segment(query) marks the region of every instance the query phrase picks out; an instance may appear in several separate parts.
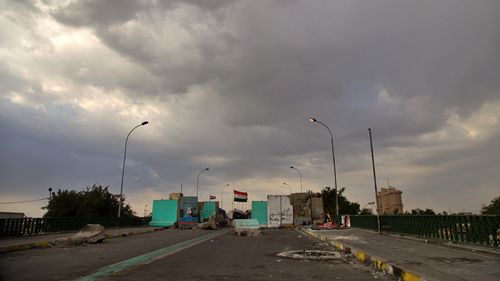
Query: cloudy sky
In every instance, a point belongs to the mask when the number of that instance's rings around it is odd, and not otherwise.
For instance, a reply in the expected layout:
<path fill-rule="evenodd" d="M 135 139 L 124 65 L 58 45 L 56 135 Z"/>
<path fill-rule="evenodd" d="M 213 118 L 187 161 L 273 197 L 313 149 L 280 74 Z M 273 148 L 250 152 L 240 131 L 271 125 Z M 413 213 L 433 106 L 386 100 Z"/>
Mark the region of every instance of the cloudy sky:
<path fill-rule="evenodd" d="M 0 0 L 0 203 L 48 197 L 48 187 L 80 190 L 95 183 L 109 185 L 112 192 L 119 193 L 125 136 L 133 127 L 145 120 L 151 123 L 132 132 L 128 145 L 124 192 L 138 214 L 143 215 L 145 205 L 179 190 L 182 183 L 184 194 L 194 195 L 199 170 L 210 167 L 200 178 L 200 196 L 217 195 L 226 184 L 249 193 L 251 200 L 264 200 L 267 194 L 288 194 L 283 181 L 295 192 L 300 189 L 298 173 L 288 167 L 292 165 L 302 171 L 304 188 L 316 191 L 333 184 L 330 139 L 326 128 L 307 121 L 313 116 L 328 125 L 334 132 L 338 186 L 347 188 L 346 197 L 363 205 L 374 199 L 368 128 L 372 128 L 379 187 L 394 186 L 403 191 L 404 209 L 432 208 L 438 211 L 477 211 L 500 193 L 500 0 L 419 0 L 365 1 L 359 0 L 193 1 L 120 0 L 54 1 L 10 1 Z M 0 211 L 21 211 L 30 216 L 40 216 L 46 200 L 30 203 L 0 205 Z M 229 206 L 231 192 L 225 191 L 224 208 Z"/>

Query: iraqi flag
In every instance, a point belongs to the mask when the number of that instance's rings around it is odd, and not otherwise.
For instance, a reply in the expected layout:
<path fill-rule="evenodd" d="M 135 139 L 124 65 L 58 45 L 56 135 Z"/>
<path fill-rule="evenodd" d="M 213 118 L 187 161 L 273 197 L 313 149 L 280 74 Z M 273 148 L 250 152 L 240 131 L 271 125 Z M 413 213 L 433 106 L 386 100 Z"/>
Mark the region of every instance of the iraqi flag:
<path fill-rule="evenodd" d="M 234 191 L 234 201 L 237 202 L 247 202 L 248 198 L 248 196 L 247 192 L 243 192 L 235 190 Z"/>

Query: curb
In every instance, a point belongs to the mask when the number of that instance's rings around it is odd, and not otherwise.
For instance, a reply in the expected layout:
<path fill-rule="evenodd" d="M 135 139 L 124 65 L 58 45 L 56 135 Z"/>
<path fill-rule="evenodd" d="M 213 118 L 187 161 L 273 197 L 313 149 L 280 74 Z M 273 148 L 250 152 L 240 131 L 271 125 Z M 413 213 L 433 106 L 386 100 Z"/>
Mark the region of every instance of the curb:
<path fill-rule="evenodd" d="M 49 246 L 49 241 L 43 241 L 41 242 L 31 243 L 25 244 L 21 244 L 3 247 L 0 247 L 0 254 L 17 251 L 33 249 L 38 248 L 48 248 Z"/>
<path fill-rule="evenodd" d="M 439 239 L 433 238 L 422 237 L 418 236 L 419 237 L 413 237 L 401 234 L 391 233 L 385 233 L 381 235 L 387 235 L 393 237 L 409 240 L 418 241 L 424 243 L 434 244 L 439 246 L 452 248 L 464 251 L 469 251 L 482 253 L 492 255 L 500 256 L 500 248 L 490 248 L 486 246 L 480 246 L 473 244 L 462 243 L 458 243 L 450 241 L 444 241 Z"/>
<path fill-rule="evenodd" d="M 162 231 L 167 228 L 157 228 L 153 229 L 150 229 L 142 231 L 136 232 L 121 233 L 107 234 L 107 238 L 117 238 L 130 236 L 140 234 L 150 233 L 153 232 Z"/>
<path fill-rule="evenodd" d="M 50 242 L 51 241 L 41 241 L 41 242 L 13 245 L 4 247 L 0 247 L 0 254 L 12 252 L 32 249 L 43 248 L 47 248 L 51 247 Z M 164 230 L 164 228 L 158 228 L 156 229 L 151 229 L 143 231 L 137 232 L 118 233 L 114 233 L 106 234 L 108 239 L 124 237 L 141 234 L 149 233 Z"/>
<path fill-rule="evenodd" d="M 367 253 L 361 250 L 350 247 L 338 241 L 333 240 L 315 233 L 308 230 L 299 230 L 306 234 L 319 239 L 322 241 L 327 242 L 331 244 L 336 248 L 341 251 L 345 254 L 351 255 L 361 262 L 372 266 L 387 273 L 395 276 L 399 278 L 403 281 L 429 281 L 418 274 L 417 274 L 408 270 L 406 270 L 392 263 L 390 263 L 379 258 L 368 255 Z"/>

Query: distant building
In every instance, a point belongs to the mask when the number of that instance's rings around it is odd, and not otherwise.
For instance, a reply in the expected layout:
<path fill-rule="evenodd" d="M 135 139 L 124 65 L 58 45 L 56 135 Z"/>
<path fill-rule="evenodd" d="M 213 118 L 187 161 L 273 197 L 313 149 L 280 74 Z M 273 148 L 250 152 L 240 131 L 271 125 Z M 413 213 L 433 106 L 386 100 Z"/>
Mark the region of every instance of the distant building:
<path fill-rule="evenodd" d="M 402 191 L 398 190 L 393 187 L 388 188 L 381 188 L 381 190 L 377 192 L 377 196 L 378 202 L 377 210 L 379 214 L 403 214 L 403 206 L 401 197 Z"/>

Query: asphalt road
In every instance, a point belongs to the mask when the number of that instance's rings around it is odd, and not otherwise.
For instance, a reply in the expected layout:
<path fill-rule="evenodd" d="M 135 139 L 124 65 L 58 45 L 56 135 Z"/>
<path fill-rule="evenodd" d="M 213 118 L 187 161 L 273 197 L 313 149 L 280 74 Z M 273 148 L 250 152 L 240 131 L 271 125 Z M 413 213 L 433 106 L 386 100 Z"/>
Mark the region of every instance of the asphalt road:
<path fill-rule="evenodd" d="M 0 255 L 0 280 L 74 280 L 80 278 L 82 280 L 262 280 L 394 280 L 351 259 L 339 255 L 333 260 L 316 261 L 307 259 L 293 259 L 275 256 L 279 253 L 294 250 L 334 250 L 331 246 L 292 230 L 264 230 L 263 235 L 255 237 L 239 237 L 230 232 L 212 231 L 169 230 L 122 238 L 110 239 L 101 244 L 64 248 L 37 249 Z"/>
<path fill-rule="evenodd" d="M 61 248 L 55 248 L 35 249 L 23 251 L 0 254 L 0 280 L 72 280 L 84 275 L 89 274 L 102 267 L 124 260 L 128 259 L 171 245 L 203 235 L 205 233 L 190 231 L 184 231 L 173 229 L 122 238 L 108 239 L 101 244 Z"/>

